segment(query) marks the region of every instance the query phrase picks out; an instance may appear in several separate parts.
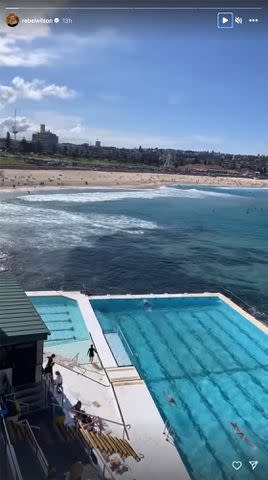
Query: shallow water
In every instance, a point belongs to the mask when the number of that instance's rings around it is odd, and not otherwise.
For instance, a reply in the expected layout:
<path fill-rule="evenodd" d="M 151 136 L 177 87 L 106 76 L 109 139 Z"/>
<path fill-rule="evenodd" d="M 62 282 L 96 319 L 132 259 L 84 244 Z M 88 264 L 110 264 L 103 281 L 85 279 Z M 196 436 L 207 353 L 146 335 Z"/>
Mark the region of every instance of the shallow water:
<path fill-rule="evenodd" d="M 150 189 L 115 190 L 109 189 L 69 189 L 40 192 L 30 195 L 14 192 L 10 194 L 0 193 L 0 269 L 8 268 L 14 271 L 27 289 L 80 289 L 83 283 L 92 293 L 125 293 L 215 291 L 226 287 L 262 312 L 268 314 L 268 285 L 266 280 L 268 272 L 268 189 L 236 189 L 192 186 L 178 187 L 173 186 Z"/>

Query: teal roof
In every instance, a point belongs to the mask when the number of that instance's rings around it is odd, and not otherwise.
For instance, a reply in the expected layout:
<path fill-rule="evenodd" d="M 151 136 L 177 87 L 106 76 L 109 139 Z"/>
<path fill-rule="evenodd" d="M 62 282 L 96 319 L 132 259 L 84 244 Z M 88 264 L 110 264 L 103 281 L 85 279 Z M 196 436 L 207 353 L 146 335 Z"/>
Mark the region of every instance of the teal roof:
<path fill-rule="evenodd" d="M 0 346 L 5 345 L 29 341 L 29 339 L 46 339 L 49 331 L 45 324 L 20 285 L 13 274 L 9 272 L 0 272 Z"/>

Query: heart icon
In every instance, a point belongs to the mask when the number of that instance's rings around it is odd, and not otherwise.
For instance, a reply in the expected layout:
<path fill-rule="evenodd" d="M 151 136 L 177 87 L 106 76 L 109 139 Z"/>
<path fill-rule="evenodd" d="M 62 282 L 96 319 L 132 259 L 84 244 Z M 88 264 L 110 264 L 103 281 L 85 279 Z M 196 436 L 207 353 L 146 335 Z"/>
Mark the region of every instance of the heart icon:
<path fill-rule="evenodd" d="M 233 461 L 232 463 L 232 467 L 236 470 L 238 471 L 242 466 L 242 462 L 240 461 Z"/>

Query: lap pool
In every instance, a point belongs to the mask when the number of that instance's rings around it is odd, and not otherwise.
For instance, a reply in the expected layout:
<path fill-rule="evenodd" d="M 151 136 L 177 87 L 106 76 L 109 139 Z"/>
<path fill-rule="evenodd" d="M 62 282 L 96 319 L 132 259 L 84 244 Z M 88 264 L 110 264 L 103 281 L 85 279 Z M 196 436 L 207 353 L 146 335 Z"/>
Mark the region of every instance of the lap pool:
<path fill-rule="evenodd" d="M 139 299 L 103 299 L 89 300 L 104 333 L 116 335 L 120 340 L 120 350 L 117 351 L 119 340 L 114 341 L 109 345 L 115 357 L 119 359 L 118 364 L 131 363 L 135 366 L 146 383 L 163 419 L 171 425 L 172 433 L 176 446 L 192 479 L 197 480 L 245 480 L 249 479 L 266 480 L 268 469 L 268 336 L 239 312 L 218 297 L 201 297 L 175 297 Z M 241 438 L 231 423 L 236 426 L 246 435 L 247 440 Z M 238 471 L 232 467 L 232 462 L 243 462 Z M 249 462 L 255 460 L 259 462 L 254 472 Z M 172 395 L 176 403 L 171 405 L 167 399 L 167 394 Z M 235 463 L 235 467 L 241 464 Z"/>

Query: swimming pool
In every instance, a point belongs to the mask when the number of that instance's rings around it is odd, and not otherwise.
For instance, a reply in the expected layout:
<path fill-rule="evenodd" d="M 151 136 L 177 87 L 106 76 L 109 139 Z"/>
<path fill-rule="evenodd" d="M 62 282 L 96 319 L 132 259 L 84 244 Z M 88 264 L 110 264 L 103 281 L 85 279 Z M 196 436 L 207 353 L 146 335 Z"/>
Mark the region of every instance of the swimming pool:
<path fill-rule="evenodd" d="M 89 364 L 89 358 L 87 353 L 91 342 L 91 338 L 86 340 L 82 340 L 67 342 L 61 344 L 57 344 L 57 350 L 56 348 L 57 357 L 60 356 L 71 361 L 72 359 L 76 358 L 78 363 L 82 366 Z M 55 345 L 45 344 L 45 352 L 49 354 L 55 353 Z"/>
<path fill-rule="evenodd" d="M 148 298 L 148 304 L 141 299 L 107 299 L 90 301 L 103 331 L 117 332 L 131 360 L 146 383 L 164 421 L 169 421 L 176 446 L 193 480 L 245 480 L 249 479 L 266 480 L 268 469 L 268 391 L 267 358 L 268 348 L 267 335 L 259 329 L 236 310 L 216 296 L 214 297 L 186 297 Z M 236 434 L 231 422 L 237 425 L 250 441 L 250 446 Z M 231 463 L 235 461 L 242 461 L 241 469 L 235 471 Z M 256 459 L 259 463 L 254 471 L 248 462 Z M 169 404 L 167 394 L 172 395 L 176 404 Z"/>
<path fill-rule="evenodd" d="M 35 296 L 29 298 L 49 329 L 51 334 L 46 342 L 47 345 L 55 345 L 75 341 L 89 339 L 89 334 L 78 305 L 77 301 L 63 296 Z"/>

